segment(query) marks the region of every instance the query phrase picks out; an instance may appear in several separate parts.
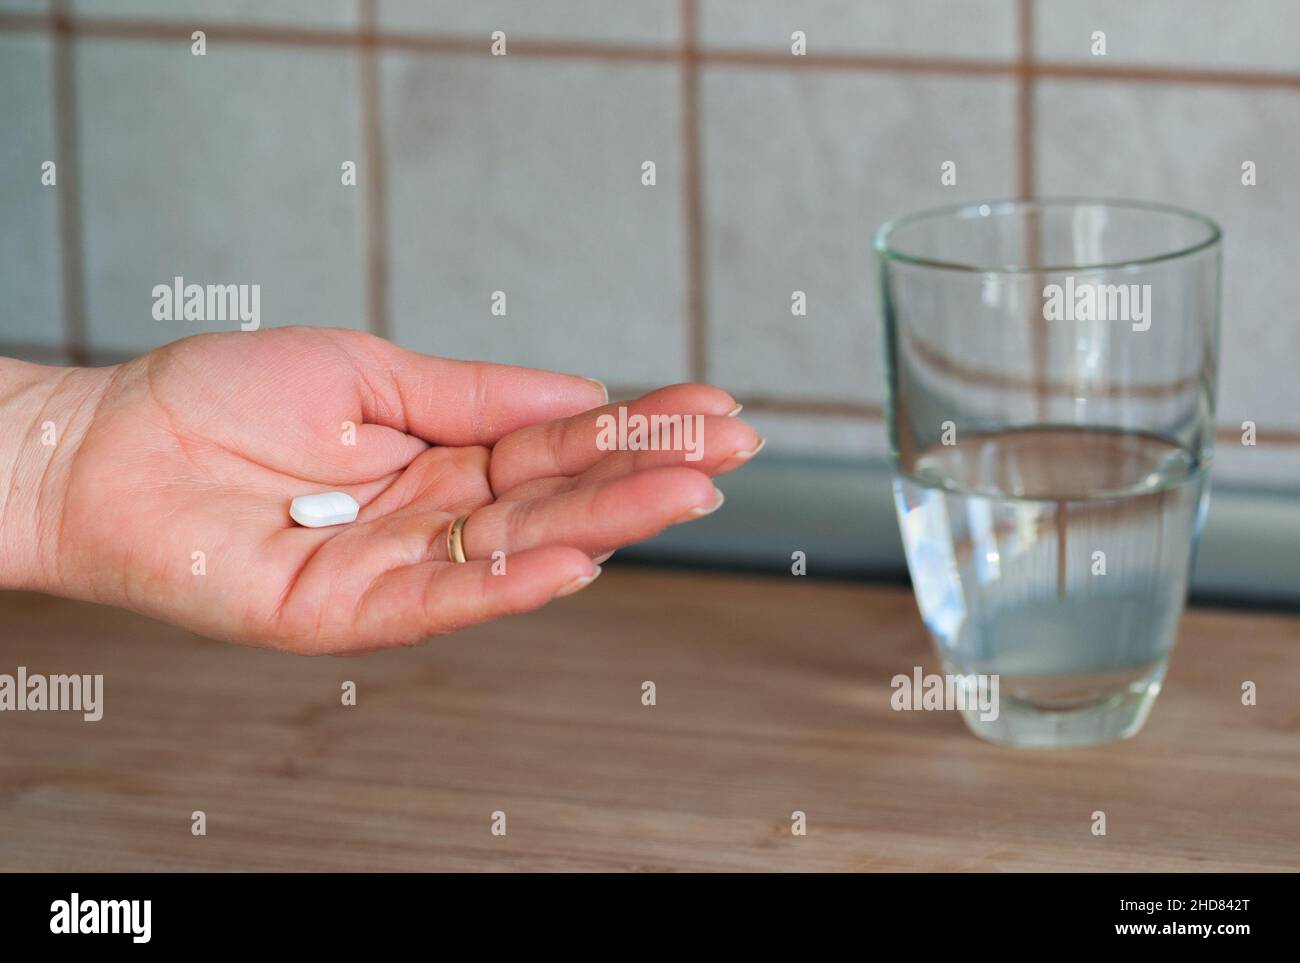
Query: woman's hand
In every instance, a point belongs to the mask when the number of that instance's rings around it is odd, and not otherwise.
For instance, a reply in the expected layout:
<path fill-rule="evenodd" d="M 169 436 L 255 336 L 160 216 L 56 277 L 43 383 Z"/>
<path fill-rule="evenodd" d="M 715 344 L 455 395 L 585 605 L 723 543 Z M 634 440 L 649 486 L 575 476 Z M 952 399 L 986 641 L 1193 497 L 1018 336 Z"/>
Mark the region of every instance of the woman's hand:
<path fill-rule="evenodd" d="M 599 449 L 597 418 L 607 400 L 603 386 L 584 378 L 505 366 L 444 360 L 412 353 L 372 336 L 341 329 L 286 328 L 187 338 L 112 369 L 51 369 L 5 361 L 0 368 L 0 534 L 0 586 L 29 588 L 125 606 L 217 638 L 312 654 L 354 652 L 404 644 L 504 615 L 526 611 L 586 586 L 599 572 L 598 560 L 617 548 L 713 510 L 721 500 L 709 477 L 739 467 L 762 442 L 735 414 L 737 402 L 720 389 L 692 384 L 663 388 L 627 405 L 630 413 L 703 415 L 703 458 L 689 461 L 683 451 L 607 451 Z M 363 507 L 353 524 L 319 529 L 297 527 L 287 513 L 292 497 L 332 490 L 349 492 Z M 444 536 L 451 521 L 464 513 L 465 565 L 449 561 Z"/>

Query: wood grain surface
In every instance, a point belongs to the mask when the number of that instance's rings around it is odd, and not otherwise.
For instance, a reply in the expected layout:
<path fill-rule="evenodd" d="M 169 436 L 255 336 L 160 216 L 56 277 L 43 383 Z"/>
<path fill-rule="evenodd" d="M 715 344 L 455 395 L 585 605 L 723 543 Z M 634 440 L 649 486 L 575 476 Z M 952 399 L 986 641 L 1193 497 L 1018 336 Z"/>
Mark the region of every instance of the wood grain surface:
<path fill-rule="evenodd" d="M 1167 685 L 1145 730 L 1131 741 L 1088 750 L 1016 752 L 979 743 L 952 712 L 892 712 L 888 679 L 918 664 L 938 670 L 909 592 L 902 588 L 618 567 L 617 560 L 589 590 L 537 612 L 409 649 L 358 659 L 307 659 L 214 643 L 129 613 L 36 596 L 0 592 L 0 671 L 104 673 L 104 719 L 87 724 L 78 713 L 0 712 L 0 870 L 1105 870 L 1300 870 L 1300 617 L 1195 609 L 1185 617 Z M 1241 706 L 1242 681 L 1258 684 L 1258 706 Z M 359 704 L 343 707 L 339 686 L 354 680 Z M 208 836 L 190 834 L 194 810 L 206 812 Z M 1090 833 L 1093 811 L 1106 812 L 1107 836 Z M 806 812 L 807 836 L 790 833 L 794 810 Z M 506 813 L 506 836 L 490 833 L 494 810 Z M 642 706 L 641 685 L 655 682 L 657 705 Z"/>

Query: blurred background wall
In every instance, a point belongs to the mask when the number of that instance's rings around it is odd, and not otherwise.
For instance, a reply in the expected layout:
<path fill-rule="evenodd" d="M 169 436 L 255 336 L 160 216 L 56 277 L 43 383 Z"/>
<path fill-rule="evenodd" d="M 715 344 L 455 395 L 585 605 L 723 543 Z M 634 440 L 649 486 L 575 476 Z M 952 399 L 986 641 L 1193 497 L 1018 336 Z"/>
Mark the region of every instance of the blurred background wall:
<path fill-rule="evenodd" d="M 978 199 L 1084 194 L 1176 202 L 1216 217 L 1227 233 L 1216 496 L 1197 585 L 1216 595 L 1294 596 L 1300 585 L 1300 329 L 1291 283 L 1300 250 L 1300 4 L 1286 0 L 800 0 L 67 0 L 0 0 L 0 352 L 53 363 L 108 363 L 192 333 L 236 325 L 153 321 L 151 288 L 178 275 L 197 283 L 260 283 L 262 325 L 323 324 L 367 328 L 420 351 L 577 371 L 606 380 L 617 397 L 678 380 L 715 381 L 734 393 L 769 443 L 765 456 L 726 486 L 731 510 L 649 547 L 649 556 L 788 569 L 791 550 L 810 551 L 810 572 L 902 571 L 888 488 L 871 235 L 879 222 L 915 209 Z M 1258 425 L 1258 445 L 1240 444 L 1244 420 Z M 792 292 L 806 293 L 807 315 L 791 314 Z M 56 162 L 57 184 L 40 183 L 44 162 Z M 506 315 L 491 313 L 495 291 L 506 293 Z M 946 161 L 955 163 L 956 185 L 940 183 Z M 505 56 L 492 55 L 494 31 L 505 34 Z M 194 55 L 194 30 L 205 32 L 206 54 Z"/>

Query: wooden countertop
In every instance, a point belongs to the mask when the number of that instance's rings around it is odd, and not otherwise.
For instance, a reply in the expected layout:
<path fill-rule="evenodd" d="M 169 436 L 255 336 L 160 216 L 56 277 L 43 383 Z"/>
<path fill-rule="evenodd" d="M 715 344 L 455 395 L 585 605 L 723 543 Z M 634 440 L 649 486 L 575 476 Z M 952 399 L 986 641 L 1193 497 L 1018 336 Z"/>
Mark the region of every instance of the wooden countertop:
<path fill-rule="evenodd" d="M 592 588 L 538 613 L 365 659 L 306 659 L 213 643 L 131 614 L 42 597 L 0 592 L 0 671 L 105 673 L 105 718 L 88 724 L 76 713 L 0 713 L 0 870 L 290 869 L 295 870 L 827 870 L 1173 870 L 1300 869 L 1300 617 L 1197 609 L 1185 616 L 1169 679 L 1144 732 L 1127 742 L 1089 750 L 1018 752 L 980 743 L 949 712 L 893 712 L 888 679 L 916 664 L 938 670 L 909 591 L 894 587 L 621 568 L 616 560 Z M 1248 679 L 1258 683 L 1258 706 L 1242 707 L 1239 686 Z M 341 706 L 342 681 L 356 681 L 358 705 Z M 206 812 L 208 836 L 190 834 L 193 810 Z M 806 812 L 807 836 L 791 835 L 793 810 Z M 1091 834 L 1093 811 L 1106 811 L 1107 836 Z M 641 685 L 655 681 L 657 706 L 642 706 Z M 492 813 L 505 811 L 507 836 L 491 834 Z"/>

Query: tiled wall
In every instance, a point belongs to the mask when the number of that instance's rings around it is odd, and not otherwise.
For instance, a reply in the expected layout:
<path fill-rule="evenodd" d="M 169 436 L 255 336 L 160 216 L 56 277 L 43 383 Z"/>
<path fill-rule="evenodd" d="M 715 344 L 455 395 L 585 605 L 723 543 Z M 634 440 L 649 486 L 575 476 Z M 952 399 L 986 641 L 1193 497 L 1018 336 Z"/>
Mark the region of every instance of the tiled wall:
<path fill-rule="evenodd" d="M 718 381 L 738 396 L 777 452 L 863 457 L 884 451 L 871 233 L 878 222 L 913 209 L 965 200 L 1036 194 L 1088 194 L 1165 200 L 1206 211 L 1226 228 L 1219 474 L 1224 480 L 1296 488 L 1300 468 L 1300 322 L 1289 287 L 1300 249 L 1300 4 L 1283 0 L 803 0 L 226 0 L 0 0 L 0 350 L 50 361 L 113 360 L 203 328 L 151 319 L 151 287 L 172 277 L 261 283 L 264 324 L 317 323 L 366 327 L 423 351 L 575 370 L 606 379 L 620 393 L 685 378 Z M 58 161 L 58 187 L 39 187 L 40 164 Z M 1259 446 L 1242 448 L 1239 424 L 1258 423 Z M 207 30 L 207 56 L 191 56 L 191 30 Z M 791 316 L 791 291 L 807 292 L 808 316 Z M 340 163 L 357 162 L 358 186 L 341 185 Z M 506 32 L 507 56 L 491 57 L 489 34 Z M 940 164 L 957 163 L 957 186 L 940 185 Z M 507 316 L 491 315 L 490 295 L 507 292 Z M 1256 162 L 1258 186 L 1241 185 L 1241 164 Z M 807 34 L 808 55 L 791 55 L 793 31 Z M 657 163 L 655 187 L 641 185 L 643 161 Z M 1106 32 L 1106 56 L 1091 54 L 1094 30 Z"/>

